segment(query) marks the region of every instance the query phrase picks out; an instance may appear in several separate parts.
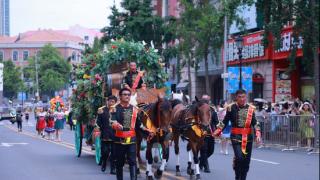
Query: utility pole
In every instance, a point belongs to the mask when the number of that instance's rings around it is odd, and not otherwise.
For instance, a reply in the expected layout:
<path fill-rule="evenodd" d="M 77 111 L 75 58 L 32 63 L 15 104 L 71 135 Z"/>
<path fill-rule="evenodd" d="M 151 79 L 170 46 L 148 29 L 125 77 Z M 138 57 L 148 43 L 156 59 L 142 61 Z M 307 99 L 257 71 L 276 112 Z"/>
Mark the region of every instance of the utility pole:
<path fill-rule="evenodd" d="M 223 59 L 224 59 L 223 64 L 223 100 L 227 100 L 227 87 L 226 78 L 225 76 L 227 72 L 227 33 L 228 35 L 227 31 L 228 27 L 227 29 L 227 17 L 225 14 L 224 21 L 224 44 Z"/>
<path fill-rule="evenodd" d="M 35 62 L 36 76 L 36 100 L 38 103 L 39 99 L 39 87 L 38 72 L 38 56 L 37 58 L 38 54 L 37 52 L 35 55 Z"/>

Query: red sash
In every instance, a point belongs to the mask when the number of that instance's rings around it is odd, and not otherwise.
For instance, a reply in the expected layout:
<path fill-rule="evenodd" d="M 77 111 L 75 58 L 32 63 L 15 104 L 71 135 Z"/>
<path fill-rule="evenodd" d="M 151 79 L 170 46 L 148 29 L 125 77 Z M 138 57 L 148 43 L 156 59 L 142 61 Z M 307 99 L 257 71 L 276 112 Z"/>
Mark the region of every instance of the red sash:
<path fill-rule="evenodd" d="M 244 129 L 250 129 L 251 121 L 252 121 L 252 117 L 254 110 L 254 108 L 253 108 L 250 106 L 249 105 L 248 112 L 246 120 Z M 242 131 L 244 132 L 240 134 L 242 134 L 242 140 L 241 149 L 243 153 L 243 154 L 247 154 L 246 149 L 246 147 L 248 139 L 248 132 Z"/>
<path fill-rule="evenodd" d="M 131 126 L 129 131 L 124 131 L 116 130 L 115 136 L 121 138 L 125 138 L 134 137 L 136 134 L 134 129 L 135 127 L 138 111 L 138 109 L 134 108 L 133 107 L 133 111 L 131 121 Z"/>
<path fill-rule="evenodd" d="M 140 80 L 143 75 L 143 73 L 142 72 L 138 72 L 138 74 L 134 81 L 134 82 L 132 86 L 132 90 L 133 88 L 135 90 L 138 86 Z"/>

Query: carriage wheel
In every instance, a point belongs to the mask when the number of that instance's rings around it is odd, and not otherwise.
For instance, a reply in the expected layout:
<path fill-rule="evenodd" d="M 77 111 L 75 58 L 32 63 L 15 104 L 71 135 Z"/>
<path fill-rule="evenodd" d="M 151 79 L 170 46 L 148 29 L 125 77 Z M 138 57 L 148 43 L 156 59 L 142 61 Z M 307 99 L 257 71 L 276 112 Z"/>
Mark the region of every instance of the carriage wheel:
<path fill-rule="evenodd" d="M 97 136 L 95 139 L 95 155 L 96 163 L 99 164 L 101 159 L 101 141 L 100 136 Z"/>
<path fill-rule="evenodd" d="M 75 132 L 75 148 L 77 157 L 80 157 L 81 156 L 82 146 L 83 133 L 82 130 L 82 125 L 81 123 L 77 123 L 76 125 Z"/>

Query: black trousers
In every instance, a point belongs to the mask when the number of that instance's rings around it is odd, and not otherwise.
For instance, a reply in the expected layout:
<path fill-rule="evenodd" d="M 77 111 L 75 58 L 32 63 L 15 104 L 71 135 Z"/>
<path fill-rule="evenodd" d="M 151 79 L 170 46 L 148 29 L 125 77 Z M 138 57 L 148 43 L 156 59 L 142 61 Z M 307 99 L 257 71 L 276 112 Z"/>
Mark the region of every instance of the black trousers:
<path fill-rule="evenodd" d="M 101 143 L 101 155 L 102 165 L 106 166 L 106 162 L 109 156 L 110 164 L 115 163 L 115 159 L 116 159 L 114 156 L 114 152 L 113 141 L 106 141 L 102 140 Z"/>
<path fill-rule="evenodd" d="M 114 148 L 116 160 L 116 165 L 117 169 L 122 168 L 124 167 L 125 161 L 126 158 L 129 165 L 130 166 L 136 166 L 136 144 L 126 144 L 114 143 Z"/>
<path fill-rule="evenodd" d="M 22 121 L 17 121 L 17 126 L 18 130 L 22 130 Z"/>
<path fill-rule="evenodd" d="M 236 179 L 239 180 L 245 180 L 248 172 L 249 170 L 250 163 L 252 150 L 252 142 L 247 142 L 246 150 L 247 154 L 243 154 L 242 150 L 241 149 L 241 142 L 236 141 L 232 140 L 232 144 L 234 152 L 234 157 L 233 168 L 235 172 Z"/>
<path fill-rule="evenodd" d="M 201 164 L 205 163 L 208 158 L 214 153 L 215 139 L 213 137 L 209 136 L 208 136 L 206 137 L 205 137 L 203 146 L 201 147 L 200 152 L 200 162 Z"/>

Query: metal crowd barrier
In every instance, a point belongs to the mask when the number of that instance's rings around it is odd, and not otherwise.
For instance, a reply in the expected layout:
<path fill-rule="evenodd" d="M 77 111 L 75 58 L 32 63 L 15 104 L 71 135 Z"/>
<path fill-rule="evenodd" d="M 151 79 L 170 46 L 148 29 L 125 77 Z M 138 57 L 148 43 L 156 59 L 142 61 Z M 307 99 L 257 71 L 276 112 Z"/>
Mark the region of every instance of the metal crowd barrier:
<path fill-rule="evenodd" d="M 259 147 L 271 147 L 280 148 L 284 151 L 300 150 L 299 149 L 308 151 L 308 154 L 319 153 L 319 115 L 310 116 L 302 115 L 268 115 L 266 116 L 255 116 L 261 125 L 262 139 L 262 145 Z"/>

